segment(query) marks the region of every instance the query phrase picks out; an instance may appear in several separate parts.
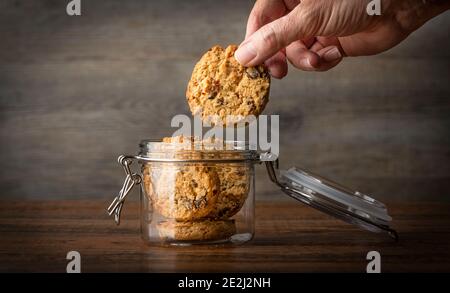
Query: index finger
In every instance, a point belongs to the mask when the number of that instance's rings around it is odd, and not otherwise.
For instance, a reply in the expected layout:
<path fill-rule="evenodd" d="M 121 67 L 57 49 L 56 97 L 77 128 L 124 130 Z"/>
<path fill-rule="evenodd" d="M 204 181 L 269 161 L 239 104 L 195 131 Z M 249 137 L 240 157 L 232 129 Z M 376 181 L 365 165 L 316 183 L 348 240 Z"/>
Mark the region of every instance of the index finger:
<path fill-rule="evenodd" d="M 283 0 L 257 0 L 250 14 L 247 22 L 246 33 L 245 39 L 246 39 L 255 32 L 263 26 L 268 23 L 272 21 L 285 15 L 288 11 L 288 10 Z"/>

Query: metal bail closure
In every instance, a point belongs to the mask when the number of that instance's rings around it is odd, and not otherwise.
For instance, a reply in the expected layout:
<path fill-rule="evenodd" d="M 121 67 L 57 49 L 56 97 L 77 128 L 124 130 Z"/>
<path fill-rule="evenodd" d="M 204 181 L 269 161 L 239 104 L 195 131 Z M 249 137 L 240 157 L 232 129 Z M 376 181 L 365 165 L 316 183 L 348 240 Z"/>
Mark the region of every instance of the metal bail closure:
<path fill-rule="evenodd" d="M 369 231 L 376 232 L 387 232 L 393 239 L 398 240 L 398 236 L 396 231 L 389 227 L 389 223 L 392 219 L 388 214 L 386 206 L 382 203 L 372 198 L 357 191 L 353 191 L 342 186 L 332 181 L 310 173 L 304 170 L 294 167 L 288 170 L 282 170 L 277 172 L 278 166 L 278 162 L 266 161 L 265 164 L 271 180 L 280 187 L 283 192 L 295 199 L 314 208 L 334 217 Z"/>
<path fill-rule="evenodd" d="M 119 164 L 121 164 L 124 169 L 126 176 L 124 183 L 121 189 L 110 205 L 107 210 L 110 217 L 114 213 L 114 219 L 117 225 L 121 224 L 120 223 L 120 216 L 123 205 L 126 197 L 130 192 L 135 185 L 139 185 L 142 180 L 140 176 L 136 173 L 132 173 L 130 167 L 132 163 L 133 156 L 126 156 L 122 155 L 118 157 Z"/>

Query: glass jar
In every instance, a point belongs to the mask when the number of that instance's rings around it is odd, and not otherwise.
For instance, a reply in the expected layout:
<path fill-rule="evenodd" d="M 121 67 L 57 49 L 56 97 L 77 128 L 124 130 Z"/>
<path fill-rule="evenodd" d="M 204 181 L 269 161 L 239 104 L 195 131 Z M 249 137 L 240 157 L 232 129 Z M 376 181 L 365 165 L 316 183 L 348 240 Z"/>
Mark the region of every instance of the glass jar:
<path fill-rule="evenodd" d="M 260 158 L 256 151 L 249 150 L 245 143 L 235 142 L 224 144 L 203 141 L 199 142 L 188 141 L 178 142 L 170 142 L 145 140 L 140 143 L 140 153 L 136 156 L 120 156 L 119 161 L 125 168 L 129 178 L 121 192 L 131 189 L 132 185 L 140 184 L 140 211 L 141 233 L 144 240 L 149 243 L 156 244 L 173 244 L 220 243 L 228 242 L 240 244 L 253 238 L 254 232 L 254 163 Z M 140 163 L 140 174 L 133 174 L 129 168 L 134 158 Z"/>
<path fill-rule="evenodd" d="M 252 239 L 254 235 L 255 219 L 255 164 L 264 162 L 270 178 L 284 193 L 297 200 L 330 215 L 373 232 L 387 232 L 392 238 L 397 239 L 397 233 L 388 226 L 392 219 L 388 214 L 385 205 L 368 196 L 344 187 L 332 181 L 296 167 L 286 170 L 278 171 L 278 161 L 269 153 L 260 153 L 250 149 L 246 143 L 237 141 L 229 142 L 196 141 L 189 139 L 169 138 L 162 141 L 144 140 L 140 143 L 140 153 L 135 156 L 119 156 L 119 162 L 127 173 L 123 187 L 108 209 L 109 216 L 114 214 L 116 223 L 120 224 L 120 214 L 126 197 L 135 185 L 140 185 L 140 224 L 142 237 L 147 243 L 155 245 L 182 245 L 227 243 L 242 244 Z M 140 173 L 132 172 L 130 166 L 134 160 L 140 164 Z"/>

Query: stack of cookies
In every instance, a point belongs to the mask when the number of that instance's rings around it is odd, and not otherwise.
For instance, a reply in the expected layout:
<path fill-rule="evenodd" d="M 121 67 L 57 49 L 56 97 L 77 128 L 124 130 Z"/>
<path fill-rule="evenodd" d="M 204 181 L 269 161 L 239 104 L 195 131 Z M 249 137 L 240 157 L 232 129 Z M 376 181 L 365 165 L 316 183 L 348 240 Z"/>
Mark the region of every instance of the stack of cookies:
<path fill-rule="evenodd" d="M 235 221 L 231 218 L 237 214 L 244 204 L 249 193 L 251 173 L 251 167 L 246 163 L 209 163 L 146 163 L 142 169 L 144 190 L 151 200 L 153 211 L 160 215 L 162 219 L 158 219 L 157 228 L 159 235 L 162 239 L 185 241 L 201 241 L 226 239 L 236 233 Z M 189 152 L 173 146 L 181 143 L 190 149 L 192 145 L 183 143 L 193 139 L 180 136 L 164 138 L 160 147 L 162 151 L 178 149 L 175 154 L 176 158 L 194 158 L 191 156 L 202 156 L 200 151 Z M 207 152 L 211 155 L 211 149 Z"/>

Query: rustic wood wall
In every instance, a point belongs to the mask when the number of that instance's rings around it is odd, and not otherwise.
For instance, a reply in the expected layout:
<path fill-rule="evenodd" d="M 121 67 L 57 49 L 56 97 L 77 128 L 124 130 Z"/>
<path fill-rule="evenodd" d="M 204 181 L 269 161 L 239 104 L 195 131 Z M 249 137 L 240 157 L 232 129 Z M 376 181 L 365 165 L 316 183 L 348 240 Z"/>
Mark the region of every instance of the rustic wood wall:
<path fill-rule="evenodd" d="M 174 114 L 189 113 L 183 94 L 194 63 L 204 51 L 214 44 L 239 43 L 244 35 L 245 23 L 253 1 L 194 1 L 82 0 L 82 17 L 70 17 L 65 14 L 66 0 L 0 0 L 0 196 L 23 198 L 74 198 L 113 197 L 123 181 L 122 169 L 115 163 L 118 154 L 136 152 L 139 139 L 150 137 L 159 138 L 172 132 L 169 122 Z M 448 12 L 430 22 L 395 49 L 376 57 L 348 59 L 338 68 L 326 73 L 306 73 L 293 70 L 283 81 L 274 81 L 267 114 L 281 114 L 281 166 L 296 164 L 343 182 L 383 199 L 439 199 L 448 200 L 450 193 L 450 19 Z M 261 198 L 278 197 L 261 166 L 258 171 L 258 193 Z"/>

